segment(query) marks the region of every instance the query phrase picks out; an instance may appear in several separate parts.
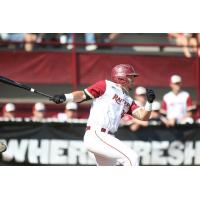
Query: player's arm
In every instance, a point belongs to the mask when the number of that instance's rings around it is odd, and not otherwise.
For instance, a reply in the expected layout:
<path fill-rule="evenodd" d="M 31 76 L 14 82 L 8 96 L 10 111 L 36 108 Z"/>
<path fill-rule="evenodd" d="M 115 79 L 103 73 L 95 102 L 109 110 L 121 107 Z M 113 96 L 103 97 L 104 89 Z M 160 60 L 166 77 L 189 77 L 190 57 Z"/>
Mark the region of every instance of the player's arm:
<path fill-rule="evenodd" d="M 105 80 L 101 81 L 100 81 L 89 87 L 82 91 L 75 91 L 71 93 L 66 94 L 54 95 L 52 99 L 51 97 L 50 100 L 56 102 L 54 103 L 58 104 L 66 102 L 75 102 L 79 103 L 85 101 L 95 98 L 97 98 L 102 95 L 105 91 L 106 85 Z"/>
<path fill-rule="evenodd" d="M 147 111 L 143 108 L 142 107 L 136 110 L 138 111 L 134 112 L 132 113 L 134 114 L 132 114 L 134 118 L 139 119 L 137 120 L 148 121 L 150 117 L 151 111 Z"/>
<path fill-rule="evenodd" d="M 66 94 L 64 94 L 54 95 L 52 99 L 51 97 L 50 100 L 55 102 L 57 104 L 64 103 L 65 101 L 68 102 L 82 102 L 86 100 L 87 100 L 91 99 L 87 97 L 84 91 L 74 91 L 74 92 Z"/>
<path fill-rule="evenodd" d="M 147 101 L 145 107 L 140 107 L 136 109 L 132 112 L 132 116 L 137 119 L 144 121 L 148 121 L 150 117 L 152 108 L 152 104 L 155 98 L 155 94 L 153 90 L 147 89 L 147 94 L 146 92 L 147 97 Z"/>

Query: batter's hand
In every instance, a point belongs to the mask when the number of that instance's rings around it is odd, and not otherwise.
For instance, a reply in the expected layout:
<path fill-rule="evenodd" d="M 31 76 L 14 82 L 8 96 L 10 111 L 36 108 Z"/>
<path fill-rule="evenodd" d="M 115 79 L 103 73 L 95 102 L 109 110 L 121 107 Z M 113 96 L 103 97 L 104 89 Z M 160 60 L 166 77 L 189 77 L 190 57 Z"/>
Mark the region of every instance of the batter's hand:
<path fill-rule="evenodd" d="M 149 89 L 146 89 L 146 93 L 147 101 L 150 103 L 152 103 L 156 97 L 156 96 L 153 90 Z"/>
<path fill-rule="evenodd" d="M 66 101 L 66 98 L 64 94 L 59 94 L 61 95 L 55 95 L 51 98 L 48 100 L 55 102 L 56 104 L 60 104 Z"/>

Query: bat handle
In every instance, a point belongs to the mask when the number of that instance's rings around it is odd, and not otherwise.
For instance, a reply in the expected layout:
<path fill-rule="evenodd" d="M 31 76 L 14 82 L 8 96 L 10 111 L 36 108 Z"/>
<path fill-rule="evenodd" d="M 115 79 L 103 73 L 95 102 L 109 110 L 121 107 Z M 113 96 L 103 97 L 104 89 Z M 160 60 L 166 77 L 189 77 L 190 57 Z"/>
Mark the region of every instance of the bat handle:
<path fill-rule="evenodd" d="M 31 87 L 30 92 L 39 94 L 46 97 L 51 98 L 53 98 L 53 96 L 46 94 L 42 92 L 38 91 L 33 88 L 32 89 Z"/>

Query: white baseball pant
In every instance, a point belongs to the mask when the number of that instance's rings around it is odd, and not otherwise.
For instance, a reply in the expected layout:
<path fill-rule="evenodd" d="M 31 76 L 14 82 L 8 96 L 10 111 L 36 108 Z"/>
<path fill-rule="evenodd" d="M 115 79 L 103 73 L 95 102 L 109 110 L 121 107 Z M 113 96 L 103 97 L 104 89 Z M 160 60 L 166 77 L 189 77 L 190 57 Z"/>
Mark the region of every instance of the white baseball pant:
<path fill-rule="evenodd" d="M 128 147 L 122 142 L 116 138 L 112 135 L 107 133 L 108 132 L 101 132 L 101 129 L 89 129 L 91 130 L 87 130 L 84 136 L 84 143 L 88 151 L 89 151 L 94 154 L 96 161 L 98 166 L 114 166 L 118 164 L 120 164 L 126 166 L 135 166 L 139 165 L 138 158 L 137 154 L 130 148 Z"/>

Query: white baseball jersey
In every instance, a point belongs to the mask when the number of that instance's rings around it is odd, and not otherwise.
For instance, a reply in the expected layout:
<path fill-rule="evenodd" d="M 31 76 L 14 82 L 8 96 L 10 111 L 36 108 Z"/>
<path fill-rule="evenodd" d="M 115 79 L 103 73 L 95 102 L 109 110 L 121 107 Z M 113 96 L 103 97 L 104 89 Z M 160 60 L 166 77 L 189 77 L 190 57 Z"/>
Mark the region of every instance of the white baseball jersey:
<path fill-rule="evenodd" d="M 88 121 L 87 126 L 104 128 L 109 130 L 109 131 L 113 133 L 117 131 L 119 124 L 121 119 L 126 113 L 131 114 L 136 111 L 139 107 L 127 93 L 117 84 L 113 82 L 106 80 L 102 80 L 93 85 L 86 89 L 85 90 L 85 91 L 90 97 L 94 99 L 93 104 L 90 111 L 90 115 Z"/>
<path fill-rule="evenodd" d="M 161 112 L 165 114 L 166 114 L 167 118 L 171 119 L 174 118 L 178 120 L 179 120 L 184 117 L 189 110 L 192 109 L 192 101 L 190 96 L 188 92 L 184 91 L 179 92 L 177 95 L 171 91 L 164 95 L 162 104 L 161 108 Z"/>
<path fill-rule="evenodd" d="M 57 117 L 59 121 L 64 122 L 68 121 L 68 119 L 69 119 L 65 113 L 58 113 Z"/>

